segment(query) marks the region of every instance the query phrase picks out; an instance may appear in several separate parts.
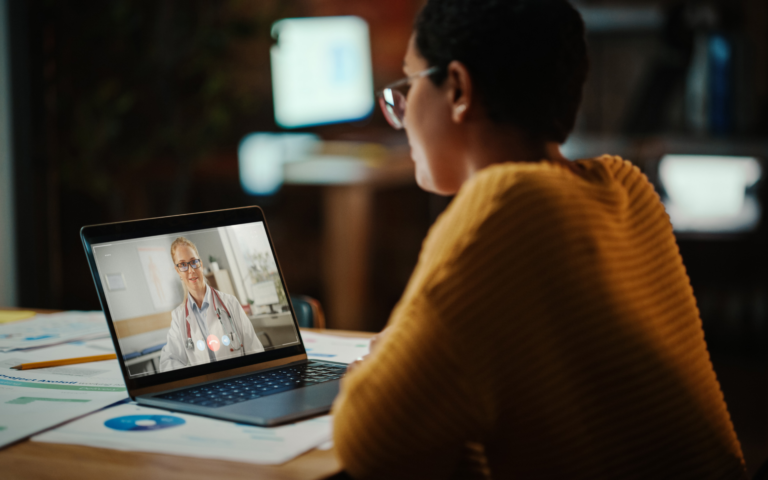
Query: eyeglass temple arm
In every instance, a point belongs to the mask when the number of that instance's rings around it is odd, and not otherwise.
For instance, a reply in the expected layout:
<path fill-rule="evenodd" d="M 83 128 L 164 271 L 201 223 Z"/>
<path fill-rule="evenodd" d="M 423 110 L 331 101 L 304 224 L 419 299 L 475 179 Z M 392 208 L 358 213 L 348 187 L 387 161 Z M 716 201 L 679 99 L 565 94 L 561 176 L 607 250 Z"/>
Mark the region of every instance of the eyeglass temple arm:
<path fill-rule="evenodd" d="M 413 80 L 425 76 L 430 75 L 437 72 L 441 68 L 437 66 L 434 66 L 430 68 L 422 71 L 415 74 L 399 80 L 390 84 L 386 85 L 382 90 L 396 88 L 400 86 L 404 85 Z"/>

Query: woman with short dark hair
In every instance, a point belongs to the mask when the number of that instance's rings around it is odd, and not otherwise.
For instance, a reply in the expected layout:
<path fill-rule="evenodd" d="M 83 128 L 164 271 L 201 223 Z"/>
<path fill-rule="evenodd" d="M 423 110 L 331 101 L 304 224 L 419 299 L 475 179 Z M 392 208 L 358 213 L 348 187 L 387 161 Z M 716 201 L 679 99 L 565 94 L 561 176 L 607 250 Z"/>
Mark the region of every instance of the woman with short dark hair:
<path fill-rule="evenodd" d="M 425 190 L 456 197 L 428 233 L 414 273 L 384 332 L 367 358 L 351 368 L 334 409 L 334 442 L 344 468 L 356 478 L 452 478 L 476 474 L 498 478 L 652 478 L 741 479 L 746 477 L 742 453 L 708 355 L 695 300 L 664 207 L 643 173 L 622 158 L 609 156 L 571 162 L 558 149 L 573 127 L 588 66 L 581 15 L 564 0 L 430 0 L 419 16 L 404 61 L 406 94 L 393 87 L 384 89 L 379 99 L 390 124 L 407 132 L 418 183 Z"/>

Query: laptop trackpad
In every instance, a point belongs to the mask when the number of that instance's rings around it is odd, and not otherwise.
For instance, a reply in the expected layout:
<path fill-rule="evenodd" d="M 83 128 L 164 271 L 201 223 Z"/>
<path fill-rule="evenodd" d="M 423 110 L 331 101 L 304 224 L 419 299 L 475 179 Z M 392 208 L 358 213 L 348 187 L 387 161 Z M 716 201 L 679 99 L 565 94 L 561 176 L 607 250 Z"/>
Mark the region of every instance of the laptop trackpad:
<path fill-rule="evenodd" d="M 248 401 L 217 409 L 223 412 L 242 415 L 257 416 L 266 420 L 267 424 L 272 424 L 286 422 L 295 417 L 297 418 L 329 410 L 339 391 L 340 381 L 336 380 L 297 389 Z"/>

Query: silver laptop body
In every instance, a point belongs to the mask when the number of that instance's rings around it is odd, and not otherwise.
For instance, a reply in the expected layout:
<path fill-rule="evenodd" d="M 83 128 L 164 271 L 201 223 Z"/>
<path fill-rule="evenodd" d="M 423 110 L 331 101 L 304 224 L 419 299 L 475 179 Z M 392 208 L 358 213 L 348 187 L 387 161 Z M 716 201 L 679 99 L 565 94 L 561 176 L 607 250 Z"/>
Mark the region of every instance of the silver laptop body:
<path fill-rule="evenodd" d="M 256 206 L 235 209 L 82 227 L 81 238 L 130 397 L 139 404 L 262 426 L 272 426 L 329 411 L 346 368 L 344 364 L 308 359 L 295 314 L 262 210 Z M 207 271 L 206 282 L 220 304 L 229 305 L 226 316 L 219 305 L 214 308 L 219 320 L 212 320 L 210 304 L 204 321 L 192 315 L 181 276 L 170 255 L 170 246 L 180 236 L 195 244 L 200 258 L 181 265 Z M 239 339 L 241 354 L 219 357 L 218 348 L 226 353 L 226 344 L 232 352 Z M 248 351 L 243 345 L 245 337 L 261 348 Z"/>

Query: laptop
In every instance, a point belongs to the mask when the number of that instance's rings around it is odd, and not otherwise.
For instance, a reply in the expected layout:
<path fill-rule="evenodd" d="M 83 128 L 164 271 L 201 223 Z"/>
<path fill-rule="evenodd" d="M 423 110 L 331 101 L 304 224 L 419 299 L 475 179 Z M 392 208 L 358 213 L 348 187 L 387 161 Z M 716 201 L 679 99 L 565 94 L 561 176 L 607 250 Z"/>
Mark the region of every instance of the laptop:
<path fill-rule="evenodd" d="M 129 396 L 139 404 L 260 426 L 273 426 L 329 411 L 346 368 L 346 364 L 308 359 L 295 314 L 263 212 L 258 206 L 83 227 L 81 237 L 103 311 L 106 317 Z"/>

